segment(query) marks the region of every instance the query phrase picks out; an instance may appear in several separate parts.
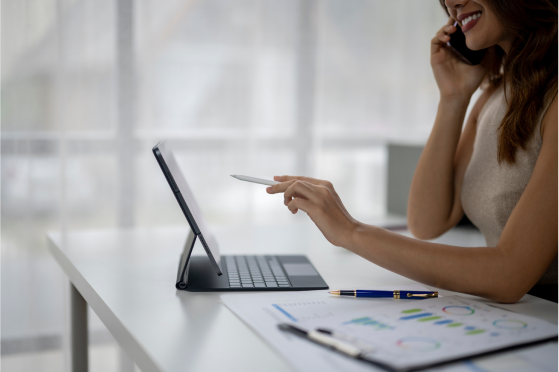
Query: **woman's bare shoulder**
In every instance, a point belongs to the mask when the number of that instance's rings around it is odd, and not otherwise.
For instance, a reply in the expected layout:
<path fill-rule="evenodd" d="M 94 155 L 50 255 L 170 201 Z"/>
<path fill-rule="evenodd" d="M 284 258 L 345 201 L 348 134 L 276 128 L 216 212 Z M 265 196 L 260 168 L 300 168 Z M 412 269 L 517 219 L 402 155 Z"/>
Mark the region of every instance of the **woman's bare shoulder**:
<path fill-rule="evenodd" d="M 498 88 L 490 85 L 484 87 L 481 94 L 473 107 L 471 115 L 477 120 L 477 119 L 483 108 L 489 99 L 495 92 Z"/>

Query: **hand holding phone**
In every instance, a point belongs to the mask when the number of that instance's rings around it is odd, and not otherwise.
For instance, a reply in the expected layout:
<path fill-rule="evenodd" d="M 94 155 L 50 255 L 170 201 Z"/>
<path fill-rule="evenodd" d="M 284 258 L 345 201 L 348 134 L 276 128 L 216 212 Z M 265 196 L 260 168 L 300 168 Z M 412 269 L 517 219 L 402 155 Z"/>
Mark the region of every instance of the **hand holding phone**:
<path fill-rule="evenodd" d="M 470 56 L 471 51 L 467 48 L 464 37 L 454 18 L 450 17 L 446 25 L 441 28 L 432 40 L 430 61 L 434 76 L 438 86 L 441 96 L 456 96 L 470 97 L 479 87 L 488 72 L 488 67 L 481 63 L 484 57 L 479 55 L 480 52 L 472 52 L 478 54 L 477 58 Z M 455 41 L 460 41 L 462 37 L 462 44 Z M 452 46 L 448 46 L 449 41 Z M 479 63 L 476 65 L 471 65 L 474 63 Z"/>

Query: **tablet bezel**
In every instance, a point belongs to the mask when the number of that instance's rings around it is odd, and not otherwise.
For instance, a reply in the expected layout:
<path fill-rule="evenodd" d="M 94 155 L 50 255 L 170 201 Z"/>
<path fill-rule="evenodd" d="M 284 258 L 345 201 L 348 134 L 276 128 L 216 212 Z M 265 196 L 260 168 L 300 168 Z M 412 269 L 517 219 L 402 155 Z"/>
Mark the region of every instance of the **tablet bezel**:
<path fill-rule="evenodd" d="M 159 165 L 192 231 L 200 240 L 212 265 L 218 276 L 222 275 L 222 271 L 220 267 L 220 257 L 219 248 L 215 239 L 209 230 L 200 209 L 188 184 L 177 163 L 173 153 L 164 140 L 154 146 L 152 150 Z M 188 263 L 194 244 L 190 248 L 190 252 L 183 252 L 183 256 L 186 254 L 187 259 L 179 270 L 184 271 Z"/>

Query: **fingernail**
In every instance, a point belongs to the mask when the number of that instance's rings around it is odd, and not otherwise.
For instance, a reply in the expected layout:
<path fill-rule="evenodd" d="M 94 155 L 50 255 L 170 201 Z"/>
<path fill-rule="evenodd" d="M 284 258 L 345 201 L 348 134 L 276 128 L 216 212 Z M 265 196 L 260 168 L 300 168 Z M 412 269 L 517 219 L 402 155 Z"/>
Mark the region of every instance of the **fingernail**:
<path fill-rule="evenodd" d="M 272 190 L 272 188 L 271 187 L 267 187 L 266 190 L 267 192 L 271 192 Z"/>

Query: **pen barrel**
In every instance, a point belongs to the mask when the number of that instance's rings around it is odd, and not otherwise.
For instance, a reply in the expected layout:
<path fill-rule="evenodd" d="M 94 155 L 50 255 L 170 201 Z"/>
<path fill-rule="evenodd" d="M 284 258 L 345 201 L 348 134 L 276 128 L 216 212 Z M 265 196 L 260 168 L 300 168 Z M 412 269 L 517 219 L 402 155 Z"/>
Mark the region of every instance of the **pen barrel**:
<path fill-rule="evenodd" d="M 355 296 L 358 297 L 367 297 L 386 298 L 392 298 L 393 296 L 393 292 L 391 291 L 370 290 L 369 290 L 356 290 L 355 292 Z"/>

